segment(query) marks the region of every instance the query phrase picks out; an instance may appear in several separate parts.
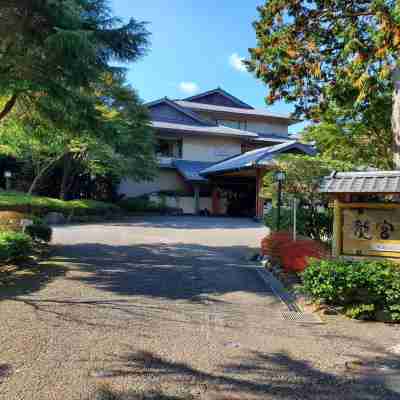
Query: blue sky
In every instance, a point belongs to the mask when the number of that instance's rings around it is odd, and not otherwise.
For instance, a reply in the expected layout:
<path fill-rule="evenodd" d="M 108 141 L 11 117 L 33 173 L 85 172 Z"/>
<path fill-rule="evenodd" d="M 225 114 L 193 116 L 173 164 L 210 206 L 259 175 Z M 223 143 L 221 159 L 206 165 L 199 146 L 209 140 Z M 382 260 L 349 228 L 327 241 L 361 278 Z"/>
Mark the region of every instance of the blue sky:
<path fill-rule="evenodd" d="M 129 66 L 128 80 L 138 91 L 143 100 L 150 101 L 166 96 L 173 98 L 182 98 L 198 92 L 214 89 L 219 86 L 248 103 L 256 107 L 266 107 L 265 98 L 267 94 L 267 87 L 242 68 L 240 59 L 248 56 L 248 48 L 256 45 L 256 38 L 252 23 L 257 17 L 257 5 L 263 4 L 262 0 L 233 1 L 229 0 L 149 0 L 145 1 L 119 0 L 111 0 L 115 14 L 125 19 L 131 17 L 149 23 L 148 28 L 152 34 L 150 51 L 141 61 Z M 293 110 L 292 106 L 281 103 L 267 108 L 271 111 L 286 113 Z M 299 124 L 291 128 L 291 132 L 297 132 L 303 125 Z"/>

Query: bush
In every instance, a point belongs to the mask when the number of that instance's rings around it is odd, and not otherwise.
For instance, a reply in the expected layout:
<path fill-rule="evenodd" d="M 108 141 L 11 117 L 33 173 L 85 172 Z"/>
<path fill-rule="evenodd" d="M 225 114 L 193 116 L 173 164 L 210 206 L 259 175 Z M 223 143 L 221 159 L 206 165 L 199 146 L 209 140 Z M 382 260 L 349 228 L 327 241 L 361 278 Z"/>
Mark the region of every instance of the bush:
<path fill-rule="evenodd" d="M 138 197 L 134 198 L 128 198 L 121 200 L 118 204 L 119 207 L 128 212 L 162 212 L 167 211 L 167 207 L 156 203 L 151 201 L 146 197 Z"/>
<path fill-rule="evenodd" d="M 387 261 L 362 261 L 354 262 L 341 259 L 334 260 L 313 260 L 302 275 L 303 281 L 302 291 L 313 298 L 330 304 L 344 307 L 347 315 L 353 318 L 364 319 L 375 319 L 379 316 L 386 315 L 388 320 L 400 321 L 400 270 L 398 266 Z"/>
<path fill-rule="evenodd" d="M 102 215 L 121 212 L 121 210 L 117 205 L 113 204 L 90 200 L 82 200 L 64 201 L 52 198 L 35 196 L 31 196 L 23 193 L 13 192 L 0 192 L 0 210 L 13 211 L 29 214 L 32 214 L 39 217 L 43 217 L 50 212 L 58 212 L 64 214 L 66 217 L 70 215 L 77 215 L 81 216 L 86 215 Z"/>
<path fill-rule="evenodd" d="M 24 258 L 30 255 L 33 249 L 32 240 L 29 235 L 23 233 L 15 232 L 9 231 L 11 232 L 0 232 L 0 261 L 3 262 L 11 261 L 19 259 Z"/>
<path fill-rule="evenodd" d="M 280 232 L 272 232 L 262 240 L 261 244 L 262 254 L 269 256 L 272 262 L 279 262 L 286 272 L 293 271 L 297 272 L 302 271 L 307 267 L 311 258 L 317 258 L 319 259 L 329 257 L 329 252 L 326 246 L 322 243 L 318 241 L 307 239 L 299 239 L 293 242 L 293 235 L 289 232 L 282 231 Z"/>
<path fill-rule="evenodd" d="M 309 208 L 299 207 L 297 211 L 297 234 L 308 237 L 314 240 L 318 240 L 327 241 L 331 240 L 333 232 L 333 212 L 329 209 L 322 211 L 316 212 Z M 290 230 L 293 225 L 292 217 L 293 211 L 287 208 L 281 208 L 281 217 L 280 230 Z M 264 218 L 265 223 L 271 230 L 276 231 L 277 229 L 277 208 L 272 208 L 269 213 Z"/>
<path fill-rule="evenodd" d="M 324 244 L 315 240 L 305 239 L 301 239 L 296 241 L 291 240 L 282 244 L 281 249 L 281 261 L 283 269 L 286 271 L 300 272 L 305 270 L 309 265 L 311 259 L 324 259 L 330 256 L 328 249 Z"/>
<path fill-rule="evenodd" d="M 33 225 L 26 227 L 25 233 L 29 235 L 34 241 L 42 242 L 46 243 L 50 243 L 52 238 L 52 228 L 43 222 L 41 221 L 35 221 Z"/>

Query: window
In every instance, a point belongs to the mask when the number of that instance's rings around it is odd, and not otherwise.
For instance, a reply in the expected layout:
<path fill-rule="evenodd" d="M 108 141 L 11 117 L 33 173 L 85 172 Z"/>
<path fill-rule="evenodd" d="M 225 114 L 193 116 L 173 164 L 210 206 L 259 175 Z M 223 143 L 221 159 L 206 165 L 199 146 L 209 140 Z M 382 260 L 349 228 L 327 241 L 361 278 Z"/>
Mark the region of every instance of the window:
<path fill-rule="evenodd" d="M 242 121 L 224 120 L 216 120 L 217 124 L 228 127 L 236 129 L 247 130 L 247 121 Z"/>
<path fill-rule="evenodd" d="M 158 139 L 155 151 L 157 156 L 161 157 L 176 158 L 181 158 L 182 156 L 182 140 L 176 140 Z"/>

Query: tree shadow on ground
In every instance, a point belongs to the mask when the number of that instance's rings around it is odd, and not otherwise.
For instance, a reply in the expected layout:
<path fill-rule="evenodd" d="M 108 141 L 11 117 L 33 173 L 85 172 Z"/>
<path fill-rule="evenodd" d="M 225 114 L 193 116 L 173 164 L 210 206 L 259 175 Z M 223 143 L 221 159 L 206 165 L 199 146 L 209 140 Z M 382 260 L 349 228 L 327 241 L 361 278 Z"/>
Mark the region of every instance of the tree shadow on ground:
<path fill-rule="evenodd" d="M 10 365 L 6 364 L 0 364 L 0 384 L 2 379 L 8 376 L 12 373 L 12 367 Z"/>
<path fill-rule="evenodd" d="M 185 363 L 171 361 L 148 351 L 141 351 L 124 354 L 119 360 L 122 369 L 115 369 L 110 371 L 110 377 L 114 377 L 131 375 L 135 377 L 143 375 L 156 377 L 160 381 L 168 381 L 178 387 L 184 387 L 190 394 L 195 388 L 200 388 L 199 394 L 200 398 L 219 400 L 244 399 L 306 399 L 331 400 L 335 399 L 348 400 L 369 400 L 376 399 L 395 400 L 400 398 L 400 381 L 390 383 L 389 375 L 385 378 L 373 379 L 371 375 L 353 374 L 343 370 L 334 374 L 329 372 L 319 370 L 307 361 L 294 359 L 284 351 L 271 354 L 256 352 L 250 353 L 247 359 L 239 359 L 237 363 L 221 366 L 219 372 L 203 371 Z M 394 373 L 398 378 L 398 370 Z"/>
<path fill-rule="evenodd" d="M 145 393 L 140 393 L 133 390 L 126 392 L 117 391 L 103 385 L 96 390 L 87 400 L 193 400 L 193 397 L 189 394 L 183 397 L 171 396 L 161 392 L 162 391 L 152 391 Z"/>
<path fill-rule="evenodd" d="M 79 244 L 62 246 L 57 250 L 58 259 L 70 264 L 73 268 L 85 273 L 69 278 L 95 287 L 102 291 L 106 291 L 123 296 L 142 296 L 175 300 L 183 300 L 202 301 L 203 296 L 211 294 L 222 294 L 241 291 L 254 293 L 263 296 L 273 297 L 272 293 L 267 289 L 256 273 L 248 268 L 249 264 L 244 257 L 249 253 L 249 248 L 245 246 L 213 247 L 201 245 L 177 243 L 173 244 L 136 244 L 132 246 L 121 246 L 96 243 L 83 243 Z"/>
<path fill-rule="evenodd" d="M 53 280 L 61 276 L 65 275 L 66 268 L 54 262 L 37 262 L 29 260 L 27 261 L 21 261 L 19 265 L 10 265 L 0 266 L 0 301 L 14 298 L 18 296 L 27 295 L 39 291 Z"/>

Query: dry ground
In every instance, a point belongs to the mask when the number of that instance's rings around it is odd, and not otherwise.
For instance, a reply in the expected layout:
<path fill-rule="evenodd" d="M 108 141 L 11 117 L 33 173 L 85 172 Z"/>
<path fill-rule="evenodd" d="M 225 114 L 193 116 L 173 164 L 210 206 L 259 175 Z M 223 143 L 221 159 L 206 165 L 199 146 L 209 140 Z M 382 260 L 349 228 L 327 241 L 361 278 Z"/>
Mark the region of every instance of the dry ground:
<path fill-rule="evenodd" d="M 286 310 L 246 261 L 246 257 L 257 246 L 266 229 L 250 221 L 206 218 L 149 217 L 128 223 L 63 227 L 55 230 L 56 255 L 37 283 L 19 290 L 4 290 L 0 299 L 0 398 L 9 400 L 90 399 L 98 387 L 105 384 L 114 392 L 164 393 L 165 399 L 353 399 L 400 399 L 399 355 L 388 349 L 400 343 L 399 326 L 354 322 L 341 317 L 331 317 L 322 325 L 296 323 L 284 320 L 281 314 Z M 370 360 L 374 366 L 373 373 L 357 368 L 356 360 Z M 346 370 L 346 361 L 355 368 Z"/>

